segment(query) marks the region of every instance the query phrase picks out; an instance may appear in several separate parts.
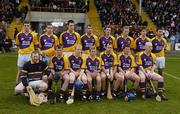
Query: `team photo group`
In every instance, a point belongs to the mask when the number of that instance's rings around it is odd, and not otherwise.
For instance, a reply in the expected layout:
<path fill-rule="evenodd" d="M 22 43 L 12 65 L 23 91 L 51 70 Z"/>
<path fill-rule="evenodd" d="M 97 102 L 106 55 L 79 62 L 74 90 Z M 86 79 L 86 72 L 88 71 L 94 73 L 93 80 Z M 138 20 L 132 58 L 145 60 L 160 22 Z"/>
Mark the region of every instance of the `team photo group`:
<path fill-rule="evenodd" d="M 128 35 L 129 33 L 129 26 L 124 26 L 122 29 L 122 33 L 116 38 L 111 35 L 111 26 L 106 26 L 103 30 L 104 34 L 100 37 L 93 34 L 93 29 L 91 25 L 86 25 L 86 32 L 81 36 L 75 30 L 75 22 L 72 20 L 67 20 L 67 31 L 62 32 L 60 36 L 56 36 L 53 32 L 53 26 L 50 22 L 46 24 L 45 32 L 41 35 L 39 35 L 31 30 L 31 26 L 30 22 L 24 22 L 22 31 L 17 34 L 16 39 L 16 45 L 18 48 L 18 58 L 17 63 L 18 69 L 16 78 L 15 95 L 23 95 L 32 105 L 39 106 L 42 102 L 47 102 L 51 104 L 58 103 L 64 103 L 71 104 L 80 99 L 84 102 L 92 101 L 94 100 L 99 102 L 104 99 L 123 99 L 126 101 L 131 101 L 135 99 L 140 99 L 145 100 L 150 97 L 160 102 L 168 99 L 165 94 L 163 70 L 165 67 L 165 54 L 167 45 L 167 41 L 163 36 L 164 29 L 160 28 L 156 29 L 156 36 L 150 39 L 146 36 L 147 32 L 147 28 L 142 28 L 138 37 L 139 38 L 134 39 Z"/>

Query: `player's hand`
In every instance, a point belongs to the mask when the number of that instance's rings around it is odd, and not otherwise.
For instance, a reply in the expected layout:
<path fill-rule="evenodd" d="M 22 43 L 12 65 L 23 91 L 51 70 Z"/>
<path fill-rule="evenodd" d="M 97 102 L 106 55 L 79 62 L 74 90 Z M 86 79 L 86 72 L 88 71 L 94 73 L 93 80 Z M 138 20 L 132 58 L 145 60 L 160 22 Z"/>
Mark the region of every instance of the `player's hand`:
<path fill-rule="evenodd" d="M 26 88 L 27 91 L 29 91 L 33 88 L 32 87 L 28 85 Z"/>
<path fill-rule="evenodd" d="M 80 76 L 76 79 L 79 80 L 80 80 Z"/>

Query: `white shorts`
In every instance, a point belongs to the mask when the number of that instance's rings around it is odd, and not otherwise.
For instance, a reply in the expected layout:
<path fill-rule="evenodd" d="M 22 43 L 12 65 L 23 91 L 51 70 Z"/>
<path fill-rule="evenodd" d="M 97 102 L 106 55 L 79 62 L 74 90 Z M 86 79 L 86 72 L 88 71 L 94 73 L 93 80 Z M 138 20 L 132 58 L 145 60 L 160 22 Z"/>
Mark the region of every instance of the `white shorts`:
<path fill-rule="evenodd" d="M 42 80 L 39 80 L 35 81 L 30 81 L 29 84 L 35 91 L 40 88 L 47 89 L 47 84 Z M 20 83 L 15 87 L 15 91 L 18 93 L 24 92 L 23 91 L 25 88 L 22 82 Z"/>
<path fill-rule="evenodd" d="M 29 61 L 30 59 L 31 54 L 20 54 L 18 55 L 18 59 L 17 66 L 19 67 L 23 67 L 25 63 Z"/>
<path fill-rule="evenodd" d="M 68 57 L 69 56 L 73 54 L 73 52 L 63 52 L 64 55 Z"/>
<path fill-rule="evenodd" d="M 156 60 L 156 67 L 160 69 L 165 68 L 165 57 L 157 57 Z"/>

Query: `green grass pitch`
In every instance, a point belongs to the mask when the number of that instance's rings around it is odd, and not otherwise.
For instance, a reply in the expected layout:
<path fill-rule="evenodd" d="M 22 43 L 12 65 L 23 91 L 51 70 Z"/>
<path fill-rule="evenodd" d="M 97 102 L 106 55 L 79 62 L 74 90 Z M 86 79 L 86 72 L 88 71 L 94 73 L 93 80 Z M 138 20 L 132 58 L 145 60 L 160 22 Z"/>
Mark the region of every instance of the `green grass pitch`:
<path fill-rule="evenodd" d="M 44 104 L 39 107 L 35 107 L 30 105 L 25 102 L 22 96 L 13 96 L 13 92 L 14 90 L 16 73 L 17 67 L 16 68 L 17 55 L 13 54 L 0 54 L 0 114 L 34 114 L 38 113 L 45 114 L 55 113 L 64 114 L 115 114 L 180 114 L 180 80 L 176 79 L 173 78 L 167 75 L 165 75 L 165 83 L 166 93 L 169 99 L 168 101 L 160 102 L 156 102 L 155 99 L 148 99 L 145 101 L 143 101 L 139 98 L 131 102 L 125 102 L 121 99 L 115 100 L 104 100 L 100 102 L 92 101 L 94 102 L 86 102 L 86 103 L 79 101 L 75 101 L 75 103 L 71 105 L 68 105 L 61 103 L 56 104 L 52 105 L 48 104 Z M 165 72 L 166 72 L 180 78 L 180 57 L 166 57 L 166 67 Z"/>

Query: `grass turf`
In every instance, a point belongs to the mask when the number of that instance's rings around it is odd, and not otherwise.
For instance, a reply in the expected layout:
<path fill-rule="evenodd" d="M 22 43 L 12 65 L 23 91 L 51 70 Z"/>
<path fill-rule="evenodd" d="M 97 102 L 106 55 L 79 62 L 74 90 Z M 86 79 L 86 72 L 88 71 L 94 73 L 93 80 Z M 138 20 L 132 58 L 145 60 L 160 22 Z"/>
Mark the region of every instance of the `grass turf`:
<path fill-rule="evenodd" d="M 89 114 L 93 113 L 102 114 L 106 113 L 107 114 L 111 114 L 109 113 L 116 114 L 118 113 L 123 114 L 180 114 L 179 101 L 180 96 L 180 92 L 177 90 L 180 90 L 180 80 L 175 79 L 166 75 L 165 76 L 165 83 L 166 93 L 169 99 L 168 101 L 160 102 L 156 102 L 155 99 L 148 99 L 145 101 L 143 101 L 139 98 L 134 101 L 130 102 L 125 102 L 121 99 L 115 100 L 104 100 L 100 102 L 92 101 L 94 102 L 89 102 L 85 103 L 80 101 L 75 101 L 75 103 L 71 105 L 67 105 L 64 103 L 52 105 L 48 104 L 44 104 L 39 107 L 36 107 L 32 106 L 25 102 L 24 98 L 21 96 L 13 96 L 13 93 L 15 84 L 16 70 L 17 70 L 16 65 L 17 55 L 13 54 L 0 54 L 0 114 L 12 114 L 24 114 L 35 113 L 33 114 L 39 113 L 46 114 L 51 113 L 72 114 Z M 180 77 L 179 73 L 180 59 L 179 57 L 167 57 L 166 60 L 166 67 L 165 71 L 169 73 L 178 77 Z"/>

